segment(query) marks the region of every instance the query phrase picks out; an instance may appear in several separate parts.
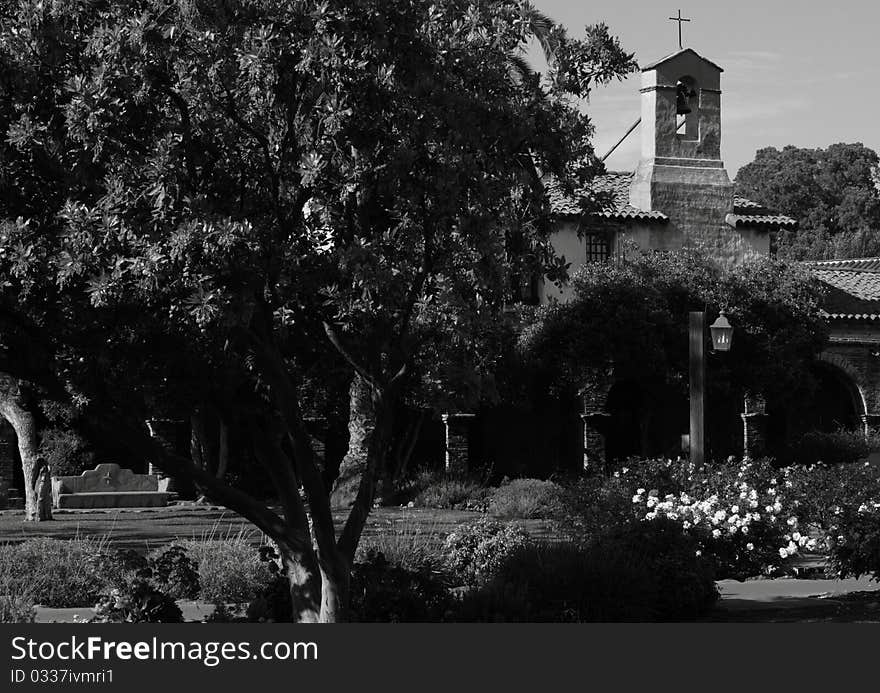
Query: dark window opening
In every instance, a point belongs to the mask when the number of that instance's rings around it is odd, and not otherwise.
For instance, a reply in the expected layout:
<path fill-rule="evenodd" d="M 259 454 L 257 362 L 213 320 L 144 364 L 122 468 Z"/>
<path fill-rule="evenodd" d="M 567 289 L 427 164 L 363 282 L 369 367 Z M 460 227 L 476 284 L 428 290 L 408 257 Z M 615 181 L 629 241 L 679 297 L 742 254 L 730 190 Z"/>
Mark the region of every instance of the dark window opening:
<path fill-rule="evenodd" d="M 607 262 L 610 256 L 610 246 L 608 236 L 603 233 L 591 233 L 585 235 L 586 247 L 586 262 L 590 263 L 601 262 Z"/>

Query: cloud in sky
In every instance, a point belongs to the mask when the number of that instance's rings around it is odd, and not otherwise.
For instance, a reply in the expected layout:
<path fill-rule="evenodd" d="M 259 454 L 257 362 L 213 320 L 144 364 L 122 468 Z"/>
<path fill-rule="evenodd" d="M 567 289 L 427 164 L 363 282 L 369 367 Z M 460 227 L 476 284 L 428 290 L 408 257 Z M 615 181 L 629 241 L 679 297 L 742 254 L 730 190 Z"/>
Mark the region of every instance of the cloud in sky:
<path fill-rule="evenodd" d="M 750 101 L 745 99 L 732 100 L 726 104 L 722 112 L 723 124 L 745 122 L 756 120 L 776 119 L 780 116 L 805 110 L 809 107 L 810 103 L 806 98 L 797 97 L 789 98 L 765 98 Z"/>

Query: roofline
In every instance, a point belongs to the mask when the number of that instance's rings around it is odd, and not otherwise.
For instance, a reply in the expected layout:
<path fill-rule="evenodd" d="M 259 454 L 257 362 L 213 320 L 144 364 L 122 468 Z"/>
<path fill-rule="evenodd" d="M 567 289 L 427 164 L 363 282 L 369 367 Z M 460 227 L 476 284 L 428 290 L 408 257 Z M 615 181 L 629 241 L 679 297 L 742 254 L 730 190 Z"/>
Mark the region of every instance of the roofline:
<path fill-rule="evenodd" d="M 746 214 L 730 213 L 725 216 L 725 223 L 733 228 L 760 228 L 765 229 L 772 228 L 777 229 L 781 228 L 794 229 L 798 227 L 798 222 L 784 215 L 762 214 Z"/>
<path fill-rule="evenodd" d="M 880 262 L 880 257 L 875 256 L 873 257 L 852 258 L 844 259 L 818 260 L 807 260 L 801 261 L 801 264 L 812 266 L 833 266 L 843 264 L 866 262 Z M 860 269 L 852 267 L 846 268 L 842 267 L 838 267 L 839 270 L 846 269 Z M 867 271 L 865 270 L 858 270 L 860 271 Z"/>
<path fill-rule="evenodd" d="M 812 266 L 812 269 L 818 272 L 847 272 L 867 274 L 876 274 L 880 273 L 880 268 L 869 268 L 847 267 L 820 267 Z"/>
<path fill-rule="evenodd" d="M 860 321 L 874 321 L 880 319 L 880 314 L 870 313 L 830 313 L 823 311 L 823 315 L 827 320 L 837 322 Z"/>
<path fill-rule="evenodd" d="M 641 71 L 644 72 L 655 69 L 664 63 L 687 52 L 693 53 L 697 57 L 716 68 L 720 72 L 724 72 L 724 69 L 715 63 L 701 56 L 691 48 L 686 48 L 675 52 L 664 57 L 641 68 Z"/>
<path fill-rule="evenodd" d="M 669 217 L 661 212 L 652 212 L 643 210 L 635 211 L 603 211 L 599 210 L 585 214 L 572 212 L 551 212 L 552 218 L 569 219 L 582 219 L 586 218 L 604 221 L 639 221 L 643 222 L 665 224 L 669 222 Z"/>

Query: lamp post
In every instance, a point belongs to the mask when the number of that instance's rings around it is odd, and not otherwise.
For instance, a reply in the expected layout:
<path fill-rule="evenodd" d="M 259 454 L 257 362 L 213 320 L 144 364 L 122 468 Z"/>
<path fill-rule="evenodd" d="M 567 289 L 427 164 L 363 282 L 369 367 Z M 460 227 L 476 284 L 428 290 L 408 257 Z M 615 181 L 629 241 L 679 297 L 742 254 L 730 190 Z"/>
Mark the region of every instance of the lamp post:
<path fill-rule="evenodd" d="M 702 465 L 704 461 L 705 446 L 705 314 L 702 310 L 689 313 L 689 377 L 690 399 L 689 454 L 691 464 Z M 714 350 L 721 352 L 730 351 L 733 329 L 723 311 L 710 327 Z"/>

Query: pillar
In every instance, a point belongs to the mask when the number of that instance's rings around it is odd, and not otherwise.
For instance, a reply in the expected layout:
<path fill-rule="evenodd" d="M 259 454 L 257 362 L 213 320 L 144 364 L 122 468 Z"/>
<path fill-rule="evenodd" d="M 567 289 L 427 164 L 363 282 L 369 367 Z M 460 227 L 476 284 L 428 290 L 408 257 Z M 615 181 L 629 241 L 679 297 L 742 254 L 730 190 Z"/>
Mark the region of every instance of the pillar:
<path fill-rule="evenodd" d="M 880 433 L 880 413 L 866 413 L 861 415 L 861 422 L 862 420 L 864 434 L 867 436 L 872 433 Z"/>
<path fill-rule="evenodd" d="M 445 469 L 448 474 L 465 474 L 469 468 L 469 436 L 471 424 L 475 417 L 475 414 L 453 413 L 442 414 L 445 431 Z"/>
<path fill-rule="evenodd" d="M 758 459 L 766 454 L 766 422 L 767 418 L 765 401 L 759 396 L 745 396 L 744 401 L 744 410 L 741 416 L 743 423 L 743 453 L 745 458 Z"/>
<path fill-rule="evenodd" d="M 593 411 L 580 414 L 583 425 L 583 471 L 600 471 L 604 469 L 606 461 L 606 437 L 607 423 L 611 415 L 602 411 Z"/>
<path fill-rule="evenodd" d="M 178 454 L 176 447 L 178 428 L 181 422 L 174 419 L 150 419 L 146 423 L 151 436 L 165 449 L 173 453 Z M 160 484 L 159 489 L 171 492 L 177 491 L 177 484 L 175 478 L 167 474 L 155 465 L 151 459 L 148 463 L 148 474 L 158 475 Z"/>
<path fill-rule="evenodd" d="M 690 413 L 689 434 L 689 453 L 690 461 L 696 468 L 703 464 L 705 456 L 705 312 L 701 311 L 691 311 L 689 315 L 689 409 Z"/>

